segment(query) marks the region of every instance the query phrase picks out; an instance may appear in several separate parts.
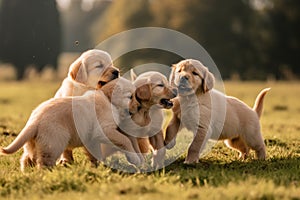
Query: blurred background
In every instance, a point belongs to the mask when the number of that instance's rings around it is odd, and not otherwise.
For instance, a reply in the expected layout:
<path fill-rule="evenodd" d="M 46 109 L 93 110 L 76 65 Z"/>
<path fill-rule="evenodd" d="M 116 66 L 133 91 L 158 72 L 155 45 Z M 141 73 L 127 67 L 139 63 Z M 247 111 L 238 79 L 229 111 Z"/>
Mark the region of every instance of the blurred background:
<path fill-rule="evenodd" d="M 65 77 L 70 63 L 74 61 L 81 52 L 94 47 L 104 40 L 117 33 L 134 28 L 153 26 L 173 29 L 181 32 L 191 37 L 204 47 L 212 57 L 221 72 L 223 79 L 246 80 L 295 80 L 299 78 L 300 68 L 296 58 L 300 56 L 300 0 L 294 0 L 158 0 L 8 0 L 0 0 L 0 80 L 22 80 L 28 78 L 32 74 L 58 79 Z M 175 63 L 183 58 L 169 52 L 153 49 L 145 49 L 131 52 L 123 56 L 115 62 L 124 73 L 130 68 L 144 63 L 155 62 L 170 65 Z"/>

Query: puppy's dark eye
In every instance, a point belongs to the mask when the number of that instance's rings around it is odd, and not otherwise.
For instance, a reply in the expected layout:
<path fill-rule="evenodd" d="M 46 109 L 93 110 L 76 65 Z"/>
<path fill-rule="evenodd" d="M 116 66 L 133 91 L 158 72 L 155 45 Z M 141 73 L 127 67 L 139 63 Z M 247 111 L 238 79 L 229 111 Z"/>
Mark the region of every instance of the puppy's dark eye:
<path fill-rule="evenodd" d="M 97 64 L 96 68 L 103 68 L 104 65 L 102 64 L 98 65 Z"/>
<path fill-rule="evenodd" d="M 160 87 L 164 87 L 164 84 L 159 84 L 156 86 Z"/>
<path fill-rule="evenodd" d="M 198 76 L 196 75 L 200 75 L 198 73 L 194 71 L 193 73 L 192 71 L 192 74 Z"/>
<path fill-rule="evenodd" d="M 133 95 L 132 95 L 128 97 L 131 101 L 133 99 Z"/>

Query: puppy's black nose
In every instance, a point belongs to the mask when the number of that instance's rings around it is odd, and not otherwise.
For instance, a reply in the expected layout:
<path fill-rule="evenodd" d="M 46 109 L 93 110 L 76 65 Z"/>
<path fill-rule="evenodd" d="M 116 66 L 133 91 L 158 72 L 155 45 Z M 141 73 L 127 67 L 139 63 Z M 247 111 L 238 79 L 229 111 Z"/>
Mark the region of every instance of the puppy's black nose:
<path fill-rule="evenodd" d="M 189 78 L 186 76 L 182 76 L 180 79 L 180 84 L 186 84 L 188 82 Z"/>
<path fill-rule="evenodd" d="M 114 70 L 112 73 L 114 79 L 118 78 L 119 76 L 119 71 L 118 70 Z"/>

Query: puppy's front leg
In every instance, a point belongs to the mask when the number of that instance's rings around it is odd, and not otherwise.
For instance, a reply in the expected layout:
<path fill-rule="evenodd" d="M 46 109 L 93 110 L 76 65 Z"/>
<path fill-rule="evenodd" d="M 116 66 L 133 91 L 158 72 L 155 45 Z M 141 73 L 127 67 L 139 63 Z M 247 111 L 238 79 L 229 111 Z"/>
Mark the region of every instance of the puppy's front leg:
<path fill-rule="evenodd" d="M 166 137 L 164 143 L 167 149 L 172 149 L 176 144 L 176 137 L 179 130 L 180 123 L 180 119 L 174 114 L 173 113 L 173 117 L 170 122 L 166 130 Z"/>
<path fill-rule="evenodd" d="M 204 145 L 203 142 L 205 138 L 207 131 L 207 129 L 203 127 L 199 127 L 197 132 L 193 140 L 193 141 L 189 147 L 187 156 L 184 163 L 187 164 L 198 163 L 201 149 L 203 149 Z"/>
<path fill-rule="evenodd" d="M 165 155 L 166 154 L 166 150 L 164 146 L 164 142 L 163 133 L 161 129 L 157 134 L 149 138 L 150 143 L 152 146 L 154 150 L 153 155 L 152 166 L 157 169 L 163 167 Z"/>
<path fill-rule="evenodd" d="M 92 165 L 92 167 L 98 167 L 99 165 L 99 161 L 101 160 L 99 160 L 92 155 L 85 146 L 84 150 L 86 155 L 89 159 Z M 99 146 L 99 151 L 101 151 L 100 144 Z"/>
<path fill-rule="evenodd" d="M 128 135 L 128 137 L 130 140 L 135 151 L 132 153 L 136 153 L 139 157 L 142 163 L 142 165 L 145 161 L 144 156 L 143 156 L 139 146 L 137 138 L 132 136 Z"/>
<path fill-rule="evenodd" d="M 131 142 L 129 138 L 123 134 L 116 130 L 109 130 L 108 134 L 106 134 L 106 135 L 110 141 L 111 142 L 115 145 L 124 150 L 124 152 L 128 161 L 133 164 L 137 166 L 139 166 L 141 165 L 141 161 L 139 157 L 135 151 Z"/>

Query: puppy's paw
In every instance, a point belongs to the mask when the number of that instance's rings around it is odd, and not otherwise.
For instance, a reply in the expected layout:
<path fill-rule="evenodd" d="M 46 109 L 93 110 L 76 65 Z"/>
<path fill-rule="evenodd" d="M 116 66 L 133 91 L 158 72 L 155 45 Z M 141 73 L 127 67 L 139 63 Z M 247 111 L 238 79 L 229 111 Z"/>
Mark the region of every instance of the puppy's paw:
<path fill-rule="evenodd" d="M 156 170 L 157 170 L 164 167 L 164 162 L 165 154 L 166 152 L 164 148 L 163 148 L 159 150 L 155 150 L 153 153 L 152 163 L 152 167 Z"/>
<path fill-rule="evenodd" d="M 239 160 L 243 161 L 247 159 L 248 157 L 248 153 L 246 153 L 240 152 L 239 155 Z"/>
<path fill-rule="evenodd" d="M 127 152 L 126 157 L 129 163 L 134 164 L 135 166 L 139 166 L 143 163 L 142 162 L 139 156 L 137 155 L 139 154 L 133 153 L 128 153 Z"/>
<path fill-rule="evenodd" d="M 164 167 L 164 162 L 160 160 L 153 159 L 152 162 L 151 167 L 152 165 L 152 168 L 156 170 L 160 169 Z"/>
<path fill-rule="evenodd" d="M 186 158 L 186 161 L 185 159 L 184 164 L 189 164 L 187 165 L 191 164 L 195 164 L 199 162 L 199 159 L 197 158 Z"/>
<path fill-rule="evenodd" d="M 69 167 L 72 163 L 72 162 L 66 159 L 63 158 L 61 159 L 55 164 L 60 165 L 65 167 Z"/>
<path fill-rule="evenodd" d="M 176 140 L 174 139 L 172 140 L 168 143 L 165 142 L 165 145 L 166 149 L 170 150 L 171 149 L 176 145 Z"/>
<path fill-rule="evenodd" d="M 141 165 L 144 165 L 146 161 L 144 155 L 142 153 L 138 153 L 139 158 L 141 162 L 140 166 Z"/>

